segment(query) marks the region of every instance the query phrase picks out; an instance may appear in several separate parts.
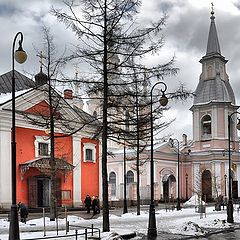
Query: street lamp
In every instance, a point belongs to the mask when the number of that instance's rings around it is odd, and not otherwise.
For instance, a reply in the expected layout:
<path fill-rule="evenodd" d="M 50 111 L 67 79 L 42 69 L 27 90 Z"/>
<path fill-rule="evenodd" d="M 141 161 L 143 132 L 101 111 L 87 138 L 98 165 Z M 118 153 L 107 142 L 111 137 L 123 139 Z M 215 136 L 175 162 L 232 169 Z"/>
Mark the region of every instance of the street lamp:
<path fill-rule="evenodd" d="M 186 200 L 188 200 L 188 174 L 186 173 L 185 177 L 186 175 Z"/>
<path fill-rule="evenodd" d="M 230 132 L 231 118 L 233 114 L 240 114 L 240 112 L 235 111 L 229 115 L 228 116 L 228 147 L 229 165 L 229 171 L 228 175 L 229 179 L 229 185 L 228 192 L 229 196 L 228 197 L 227 214 L 227 221 L 228 223 L 232 223 L 234 222 L 233 215 L 233 209 L 232 192 L 232 184 L 231 167 L 231 154 L 230 137 Z M 239 120 L 237 125 L 236 126 L 237 129 L 240 130 L 240 120 L 238 119 Z"/>
<path fill-rule="evenodd" d="M 14 61 L 14 57 L 17 62 L 21 64 L 25 62 L 27 58 L 27 56 L 26 52 L 22 49 L 23 36 L 22 32 L 19 32 L 15 35 L 12 48 L 12 123 L 11 150 L 12 178 L 12 200 L 10 220 L 9 236 L 9 240 L 19 240 L 19 230 L 18 213 L 16 201 L 16 136 L 15 115 L 15 78 Z M 16 50 L 14 54 L 16 40 L 19 35 L 20 35 L 19 46 L 18 50 Z"/>
<path fill-rule="evenodd" d="M 126 137 L 124 134 L 124 194 L 123 209 L 123 213 L 127 213 L 128 212 L 127 205 L 127 181 L 126 164 Z M 126 135 L 129 131 L 129 113 L 127 110 L 125 113 L 125 127 Z"/>
<path fill-rule="evenodd" d="M 178 194 L 177 201 L 177 205 L 176 209 L 179 210 L 181 210 L 180 201 L 180 161 L 179 146 L 179 141 L 176 139 L 174 139 L 170 138 L 169 141 L 171 144 L 173 148 L 174 141 L 178 142 L 177 143 L 177 155 L 178 159 L 177 157 L 178 161 Z"/>
<path fill-rule="evenodd" d="M 168 98 L 165 96 L 165 92 L 167 88 L 166 84 L 163 82 L 158 82 L 153 85 L 153 86 L 150 93 L 151 94 L 150 111 L 151 132 L 151 152 L 150 171 L 150 176 L 151 194 L 151 198 L 149 214 L 148 236 L 148 237 L 152 238 L 157 236 L 156 222 L 155 213 L 154 193 L 154 171 L 153 152 L 153 90 L 157 85 L 161 84 L 165 87 L 163 88 L 165 89 L 161 90 L 162 94 L 159 101 L 161 106 L 166 106 L 168 102 Z"/>

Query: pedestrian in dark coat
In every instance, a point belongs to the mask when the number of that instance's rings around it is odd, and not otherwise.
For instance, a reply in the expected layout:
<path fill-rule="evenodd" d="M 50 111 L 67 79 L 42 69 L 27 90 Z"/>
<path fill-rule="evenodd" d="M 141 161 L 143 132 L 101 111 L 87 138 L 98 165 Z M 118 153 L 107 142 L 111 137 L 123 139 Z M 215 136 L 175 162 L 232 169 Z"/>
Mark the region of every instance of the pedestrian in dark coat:
<path fill-rule="evenodd" d="M 100 203 L 98 197 L 99 196 L 97 196 L 93 198 L 92 203 L 93 215 L 101 213 L 100 212 Z"/>
<path fill-rule="evenodd" d="M 85 199 L 84 202 L 85 206 L 87 209 L 87 213 L 90 213 L 90 209 L 92 202 L 91 197 L 87 194 Z"/>
<path fill-rule="evenodd" d="M 28 210 L 26 206 L 21 202 L 19 202 L 18 205 L 19 210 L 20 214 L 20 218 L 21 222 L 26 223 L 26 220 L 28 216 Z"/>

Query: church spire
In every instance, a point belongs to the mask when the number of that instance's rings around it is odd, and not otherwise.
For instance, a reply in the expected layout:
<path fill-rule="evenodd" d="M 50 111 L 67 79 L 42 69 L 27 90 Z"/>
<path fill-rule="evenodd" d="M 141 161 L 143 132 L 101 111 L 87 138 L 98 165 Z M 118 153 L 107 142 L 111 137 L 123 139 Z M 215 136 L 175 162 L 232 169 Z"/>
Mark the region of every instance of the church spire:
<path fill-rule="evenodd" d="M 214 19 L 215 19 L 213 5 L 213 3 L 211 3 L 212 5 L 211 17 L 210 18 L 211 20 L 209 33 L 208 37 L 207 50 L 206 55 L 215 54 L 219 54 L 221 55 L 220 47 L 217 34 L 217 31 Z"/>

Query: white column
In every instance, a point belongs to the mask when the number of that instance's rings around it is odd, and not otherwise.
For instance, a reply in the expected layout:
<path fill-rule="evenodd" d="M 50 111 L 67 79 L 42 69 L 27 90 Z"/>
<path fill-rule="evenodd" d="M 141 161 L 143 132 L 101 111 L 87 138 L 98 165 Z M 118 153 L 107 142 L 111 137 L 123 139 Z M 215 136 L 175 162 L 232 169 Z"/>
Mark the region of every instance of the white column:
<path fill-rule="evenodd" d="M 99 198 L 101 202 L 102 200 L 102 143 L 100 139 L 99 141 Z"/>
<path fill-rule="evenodd" d="M 214 196 L 215 198 L 216 196 L 216 189 L 218 193 L 218 195 L 222 194 L 220 195 L 225 195 L 221 193 L 221 181 L 223 180 L 221 174 L 221 163 L 219 162 L 215 162 L 215 169 L 213 178 L 214 176 L 215 178 L 213 182 L 213 184 L 216 184 L 216 187 L 215 185 L 213 189 L 215 190 L 214 192 L 213 190 Z"/>
<path fill-rule="evenodd" d="M 212 134 L 212 138 L 216 138 L 220 136 L 217 136 L 218 132 L 218 120 L 217 122 L 218 117 L 217 114 L 218 114 L 216 106 L 213 106 L 212 109 L 212 123 L 211 121 L 213 131 Z"/>
<path fill-rule="evenodd" d="M 194 165 L 193 163 L 193 174 L 192 178 L 194 179 L 192 179 L 193 185 L 193 189 L 195 192 L 199 192 L 200 191 L 201 183 L 201 178 L 199 168 L 200 164 L 199 163 L 195 163 Z"/>
<path fill-rule="evenodd" d="M 73 171 L 73 203 L 74 207 L 77 207 L 82 205 L 81 196 L 81 156 L 81 138 L 79 137 L 73 136 L 73 164 L 75 167 Z"/>
<path fill-rule="evenodd" d="M 240 175 L 240 165 L 238 162 L 237 164 L 237 168 L 236 172 L 237 170 L 236 178 L 237 176 L 238 186 L 238 198 L 240 195 L 240 180 L 239 175 L 240 177 L 239 173 Z"/>
<path fill-rule="evenodd" d="M 1 129 L 0 132 L 0 206 L 5 208 L 9 208 L 11 205 L 11 188 L 12 184 L 11 179 L 11 133 L 10 129 L 6 130 L 7 129 Z"/>

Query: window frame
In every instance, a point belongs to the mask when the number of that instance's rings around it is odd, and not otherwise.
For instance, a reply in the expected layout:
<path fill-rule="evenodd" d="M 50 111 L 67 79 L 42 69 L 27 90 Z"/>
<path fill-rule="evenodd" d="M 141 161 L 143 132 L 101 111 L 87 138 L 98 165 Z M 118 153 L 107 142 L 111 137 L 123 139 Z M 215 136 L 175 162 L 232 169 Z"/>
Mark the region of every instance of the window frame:
<path fill-rule="evenodd" d="M 83 162 L 89 162 L 96 163 L 96 144 L 90 143 L 84 143 L 83 146 Z M 92 159 L 87 159 L 87 150 L 91 150 L 92 152 Z"/>
<path fill-rule="evenodd" d="M 35 136 L 34 147 L 35 145 L 35 157 L 43 157 L 50 156 L 50 140 L 48 137 L 46 140 L 46 136 Z M 39 143 L 43 143 L 48 144 L 48 155 L 44 155 L 44 156 L 39 154 Z"/>

